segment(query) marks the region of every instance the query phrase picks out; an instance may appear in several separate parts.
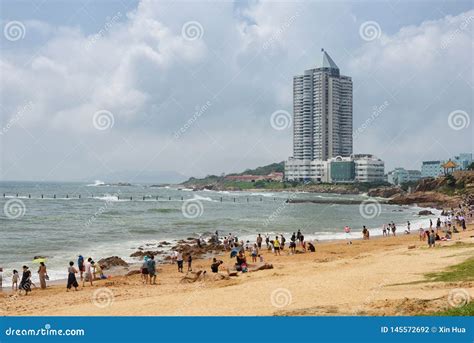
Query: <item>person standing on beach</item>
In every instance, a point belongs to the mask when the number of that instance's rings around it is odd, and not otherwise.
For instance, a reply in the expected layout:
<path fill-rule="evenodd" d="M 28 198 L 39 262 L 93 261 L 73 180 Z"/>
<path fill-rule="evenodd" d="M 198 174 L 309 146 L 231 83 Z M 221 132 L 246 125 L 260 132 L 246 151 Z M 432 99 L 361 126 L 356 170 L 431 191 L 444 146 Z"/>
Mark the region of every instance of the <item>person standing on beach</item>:
<path fill-rule="evenodd" d="M 142 265 L 141 268 L 141 276 L 143 284 L 145 284 L 145 286 L 148 282 L 148 262 L 149 258 L 148 256 L 144 256 L 144 260 Z"/>
<path fill-rule="evenodd" d="M 410 221 L 407 221 L 407 233 L 409 234 L 411 231 L 411 225 Z M 431 225 L 430 223 L 430 227 L 431 229 Z"/>
<path fill-rule="evenodd" d="M 84 259 L 82 255 L 79 255 L 78 258 L 78 266 L 80 274 L 80 280 L 83 280 L 83 274 L 85 269 L 84 266 Z"/>
<path fill-rule="evenodd" d="M 188 267 L 187 271 L 189 272 L 192 271 L 192 255 L 190 254 L 189 253 L 187 261 L 188 263 Z"/>
<path fill-rule="evenodd" d="M 0 267 L 0 292 L 3 286 L 3 269 L 4 268 Z"/>
<path fill-rule="evenodd" d="M 297 237 L 296 235 L 297 240 L 300 240 L 301 232 L 299 229 L 297 232 Z"/>
<path fill-rule="evenodd" d="M 269 248 L 269 245 L 270 239 L 268 234 L 266 234 L 265 237 L 266 247 Z"/>
<path fill-rule="evenodd" d="M 429 248 L 434 247 L 435 247 L 435 243 L 436 237 L 434 230 L 433 231 L 432 229 L 430 234 L 429 232 L 428 241 Z"/>
<path fill-rule="evenodd" d="M 73 286 L 77 292 L 79 286 L 75 275 L 78 271 L 74 268 L 74 262 L 72 261 L 69 262 L 68 272 L 67 289 L 67 293 Z"/>
<path fill-rule="evenodd" d="M 39 276 L 40 284 L 41 289 L 46 289 L 46 279 L 48 278 L 47 274 L 47 270 L 44 262 L 40 262 L 40 265 L 38 271 Z"/>
<path fill-rule="evenodd" d="M 154 256 L 153 254 L 147 262 L 148 273 L 149 275 L 150 280 L 150 284 L 156 284 L 156 264 L 154 260 Z"/>
<path fill-rule="evenodd" d="M 183 254 L 179 251 L 175 251 L 175 258 L 177 262 L 178 270 L 178 272 L 183 272 Z"/>
<path fill-rule="evenodd" d="M 383 236 L 386 236 L 387 231 L 386 228 L 387 230 L 386 225 L 387 224 L 383 224 L 383 228 L 382 233 L 383 231 Z"/>
<path fill-rule="evenodd" d="M 432 229 L 433 223 L 431 218 L 430 221 L 430 229 Z"/>
<path fill-rule="evenodd" d="M 31 292 L 31 283 L 32 285 L 31 278 L 31 272 L 27 266 L 23 266 L 23 272 L 21 281 L 19 287 L 20 293 L 21 295 L 21 291 L 24 290 L 26 295 L 28 295 L 29 292 Z"/>
<path fill-rule="evenodd" d="M 420 225 L 419 234 L 419 240 L 422 241 L 424 240 L 425 232 L 424 234 L 424 230 Z"/>
<path fill-rule="evenodd" d="M 13 270 L 12 281 L 12 290 L 18 290 L 18 286 L 19 274 L 17 270 Z"/>
<path fill-rule="evenodd" d="M 349 226 L 345 226 L 344 228 L 345 236 L 347 243 L 348 244 L 352 244 L 351 237 L 351 228 Z"/>
<path fill-rule="evenodd" d="M 88 261 L 84 263 L 84 269 L 85 271 L 83 281 L 83 287 L 85 287 L 85 282 L 88 281 L 89 281 L 91 286 L 93 286 L 92 263 L 91 265 L 92 260 L 93 259 L 89 257 L 87 260 Z"/>
<path fill-rule="evenodd" d="M 392 232 L 393 236 L 396 236 L 396 227 L 394 222 L 392 222 Z"/>
<path fill-rule="evenodd" d="M 260 235 L 259 233 L 256 240 L 258 249 L 261 249 L 262 241 L 261 233 Z"/>
<path fill-rule="evenodd" d="M 276 236 L 274 241 L 273 242 L 274 251 L 275 255 L 280 255 L 280 243 L 278 239 L 278 236 Z"/>
<path fill-rule="evenodd" d="M 281 236 L 281 245 L 280 250 L 282 250 L 283 252 L 285 244 L 286 240 L 284 236 L 283 235 L 282 233 Z"/>
<path fill-rule="evenodd" d="M 257 257 L 259 249 L 258 248 L 257 244 L 254 244 L 251 250 L 252 262 L 257 262 Z"/>
<path fill-rule="evenodd" d="M 303 245 L 304 241 L 304 236 L 300 231 L 299 229 L 298 231 L 297 238 L 299 239 L 301 247 L 303 247 L 304 243 Z"/>

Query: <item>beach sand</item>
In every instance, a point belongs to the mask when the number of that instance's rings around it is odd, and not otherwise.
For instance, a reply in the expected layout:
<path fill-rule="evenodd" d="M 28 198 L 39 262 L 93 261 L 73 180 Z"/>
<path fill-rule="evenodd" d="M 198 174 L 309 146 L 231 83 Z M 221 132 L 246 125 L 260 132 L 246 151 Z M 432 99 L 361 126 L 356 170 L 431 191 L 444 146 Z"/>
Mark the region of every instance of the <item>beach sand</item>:
<path fill-rule="evenodd" d="M 107 280 L 96 281 L 93 287 L 87 286 L 77 291 L 66 292 L 65 285 L 54 285 L 45 290 L 35 289 L 27 296 L 4 292 L 0 294 L 0 315 L 17 315 L 130 316 L 212 316 L 313 315 L 411 315 L 449 309 L 448 295 L 461 290 L 463 296 L 474 297 L 474 281 L 444 283 L 440 282 L 412 283 L 424 279 L 424 273 L 441 271 L 474 255 L 474 228 L 471 223 L 466 232 L 455 234 L 452 241 L 440 243 L 437 247 L 429 249 L 426 242 L 420 241 L 416 230 L 410 235 L 401 234 L 396 237 L 381 237 L 368 240 L 355 240 L 350 246 L 343 240 L 316 244 L 316 252 L 288 256 L 287 251 L 277 257 L 263 249 L 265 262 L 273 264 L 274 269 L 241 274 L 228 280 L 215 281 L 210 269 L 210 260 L 194 260 L 192 270 L 207 270 L 206 280 L 192 283 L 179 283 L 184 274 L 178 273 L 175 265 L 159 265 L 158 285 L 143 285 L 139 275 L 113 277 Z M 228 265 L 234 262 L 227 255 L 220 258 Z"/>

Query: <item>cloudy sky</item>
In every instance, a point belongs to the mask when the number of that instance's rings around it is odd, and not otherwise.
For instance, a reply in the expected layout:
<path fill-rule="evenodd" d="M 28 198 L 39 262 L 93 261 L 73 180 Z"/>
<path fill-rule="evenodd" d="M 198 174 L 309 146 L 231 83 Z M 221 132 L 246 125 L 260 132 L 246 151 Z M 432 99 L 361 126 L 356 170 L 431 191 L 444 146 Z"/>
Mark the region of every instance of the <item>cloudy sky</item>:
<path fill-rule="evenodd" d="M 90 180 L 115 173 L 125 173 L 131 182 L 159 171 L 175 171 L 187 176 L 227 173 L 283 160 L 292 154 L 292 128 L 286 114 L 292 112 L 292 77 L 316 65 L 321 58 L 321 47 L 328 52 L 344 74 L 352 77 L 354 86 L 354 152 L 374 154 L 386 161 L 386 171 L 398 166 L 418 170 L 422 160 L 445 159 L 462 152 L 472 152 L 474 144 L 473 91 L 473 51 L 474 11 L 471 1 L 314 1 L 308 2 L 218 1 L 134 1 L 122 0 L 92 1 L 11 1 L 1 0 L 0 117 L 1 180 Z"/>

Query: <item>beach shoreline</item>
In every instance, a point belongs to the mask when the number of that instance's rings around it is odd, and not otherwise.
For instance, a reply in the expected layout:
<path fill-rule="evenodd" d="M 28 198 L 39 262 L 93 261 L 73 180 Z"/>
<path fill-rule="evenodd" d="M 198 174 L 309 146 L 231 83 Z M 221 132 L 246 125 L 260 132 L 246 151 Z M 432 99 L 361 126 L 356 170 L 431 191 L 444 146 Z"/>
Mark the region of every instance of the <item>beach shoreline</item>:
<path fill-rule="evenodd" d="M 210 270 L 210 259 L 196 259 L 193 263 L 193 270 L 206 270 L 206 279 L 190 284 L 180 282 L 185 274 L 177 273 L 175 264 L 159 264 L 158 269 L 158 285 L 143 285 L 139 275 L 117 276 L 95 282 L 93 287 L 86 286 L 77 292 L 65 290 L 65 283 L 52 285 L 45 290 L 35 289 L 28 297 L 4 292 L 0 293 L 0 307 L 3 315 L 139 315 L 164 315 L 168 316 L 185 315 L 403 315 L 420 314 L 416 312 L 443 309 L 450 306 L 447 300 L 452 289 L 462 289 L 474 296 L 474 282 L 463 282 L 443 284 L 421 283 L 421 287 L 409 285 L 421 281 L 425 272 L 441 270 L 463 261 L 474 254 L 474 225 L 470 223 L 467 231 L 454 235 L 453 240 L 439 243 L 438 247 L 429 250 L 426 241 L 420 241 L 416 229 L 409 235 L 400 234 L 396 237 L 380 237 L 367 240 L 353 240 L 352 245 L 340 240 L 316 244 L 316 252 L 281 256 L 275 256 L 263 249 L 264 261 L 273 265 L 273 269 L 243 274 L 225 279 L 216 280 Z M 97 298 L 101 291 L 104 299 L 107 306 L 97 305 Z M 230 267 L 233 260 L 223 254 L 224 267 Z M 404 302 L 408 304 L 405 310 L 399 306 Z M 429 259 L 430 263 L 421 262 Z"/>

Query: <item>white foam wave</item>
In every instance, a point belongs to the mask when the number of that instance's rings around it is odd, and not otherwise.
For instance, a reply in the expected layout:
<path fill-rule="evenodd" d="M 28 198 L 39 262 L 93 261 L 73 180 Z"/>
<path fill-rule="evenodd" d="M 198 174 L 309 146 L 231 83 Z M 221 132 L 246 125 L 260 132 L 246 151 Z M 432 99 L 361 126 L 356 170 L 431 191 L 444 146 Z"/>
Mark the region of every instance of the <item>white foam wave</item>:
<path fill-rule="evenodd" d="M 91 184 L 85 185 L 89 187 L 101 186 L 105 185 L 105 182 L 104 182 L 100 180 L 95 180 L 93 184 Z"/>
<path fill-rule="evenodd" d="M 195 200 L 206 201 L 213 202 L 217 202 L 217 200 L 215 200 L 209 197 L 204 197 L 197 194 L 194 194 L 194 195 L 193 199 Z"/>

